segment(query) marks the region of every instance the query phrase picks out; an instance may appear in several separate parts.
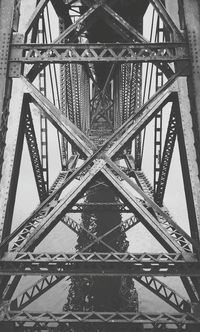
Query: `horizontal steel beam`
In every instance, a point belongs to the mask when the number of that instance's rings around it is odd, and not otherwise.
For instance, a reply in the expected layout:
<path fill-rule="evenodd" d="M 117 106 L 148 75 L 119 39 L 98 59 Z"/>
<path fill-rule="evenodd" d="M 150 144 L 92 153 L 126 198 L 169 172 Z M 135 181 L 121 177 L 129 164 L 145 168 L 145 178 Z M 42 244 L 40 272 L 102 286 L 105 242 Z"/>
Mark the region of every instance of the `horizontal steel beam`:
<path fill-rule="evenodd" d="M 110 276 L 128 275 L 133 276 L 155 275 L 162 276 L 200 276 L 200 265 L 195 255 L 192 254 L 185 257 L 181 254 L 170 254 L 166 253 L 152 254 L 144 253 L 140 254 L 122 253 L 58 253 L 54 254 L 44 253 L 22 252 L 23 253 L 8 252 L 0 262 L 0 275 L 55 275 L 59 276 L 76 275 L 83 276 L 87 275 Z"/>
<path fill-rule="evenodd" d="M 187 49 L 186 44 L 182 43 L 147 43 L 141 44 L 135 43 L 121 44 L 115 43 L 117 44 L 12 44 L 11 51 L 11 55 L 8 62 L 16 62 L 32 64 L 37 63 L 66 63 L 111 62 L 173 62 L 190 59 Z"/>
<path fill-rule="evenodd" d="M 25 323 L 29 323 L 28 327 L 33 327 L 38 324 L 42 323 L 42 327 L 56 322 L 57 326 L 67 323 L 102 323 L 106 324 L 110 323 L 113 324 L 117 323 L 140 324 L 147 324 L 151 327 L 160 326 L 164 327 L 173 326 L 175 329 L 178 325 L 179 328 L 186 325 L 196 325 L 196 326 L 200 324 L 200 318 L 195 317 L 191 314 L 187 313 L 173 313 L 169 314 L 165 313 L 121 312 L 64 312 L 50 312 L 35 312 L 13 311 L 7 311 L 1 313 L 1 321 L 11 321 L 19 324 L 24 327 Z"/>
<path fill-rule="evenodd" d="M 123 212 L 124 213 L 131 213 L 132 211 L 125 205 L 127 204 L 119 203 L 102 203 L 95 202 L 91 203 L 75 203 L 72 208 L 68 210 L 68 213 L 78 213 L 87 212 L 104 211 L 119 211 L 119 213 Z"/>

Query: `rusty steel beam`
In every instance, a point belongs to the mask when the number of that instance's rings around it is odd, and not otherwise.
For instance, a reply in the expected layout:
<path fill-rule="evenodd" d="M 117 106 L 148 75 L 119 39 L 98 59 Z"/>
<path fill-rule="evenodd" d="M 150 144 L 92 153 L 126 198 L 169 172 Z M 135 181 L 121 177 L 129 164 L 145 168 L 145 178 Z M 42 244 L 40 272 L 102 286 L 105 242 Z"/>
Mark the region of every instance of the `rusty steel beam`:
<path fill-rule="evenodd" d="M 192 303 L 184 298 L 183 296 L 179 294 L 173 289 L 161 281 L 157 278 L 150 276 L 143 275 L 145 276 L 140 276 L 134 277 L 135 280 L 139 282 L 139 283 L 159 297 L 171 306 L 180 312 L 192 312 Z"/>
<path fill-rule="evenodd" d="M 178 311 L 183 313 L 184 311 L 191 312 L 192 310 L 192 303 L 187 300 L 181 295 L 164 283 L 158 279 L 154 277 L 144 275 L 146 276 L 136 276 L 133 278 L 143 286 L 152 292 Z M 63 279 L 63 277 L 50 275 L 51 276 L 46 276 L 40 279 L 35 283 L 21 293 L 15 298 L 9 302 L 5 302 L 5 306 L 10 308 L 12 310 L 21 310 L 36 300 L 42 295 Z"/>
<path fill-rule="evenodd" d="M 157 185 L 155 195 L 154 193 L 156 203 L 161 206 L 163 204 L 163 200 L 165 192 L 168 176 L 172 157 L 176 138 L 177 133 L 177 129 L 176 122 L 177 124 L 176 115 L 176 105 L 177 104 L 173 103 L 167 131 L 165 142 L 160 169 Z"/>
<path fill-rule="evenodd" d="M 39 152 L 33 122 L 31 114 L 30 107 L 28 101 L 25 107 L 26 108 L 25 127 L 25 133 L 28 147 L 31 161 L 34 174 L 38 193 L 40 200 L 41 201 L 42 201 L 47 197 L 47 193 L 46 191 L 44 178 L 42 170 L 42 166 L 40 160 Z"/>
<path fill-rule="evenodd" d="M 1 321 L 7 322 L 12 321 L 18 324 L 18 326 L 22 327 L 28 322 L 30 327 L 37 327 L 37 329 L 40 325 L 42 329 L 47 327 L 51 327 L 52 323 L 56 324 L 56 329 L 68 323 L 76 323 L 80 324 L 91 323 L 95 324 L 100 323 L 107 324 L 112 323 L 110 324 L 114 325 L 118 323 L 127 324 L 131 324 L 134 328 L 134 324 L 144 324 L 150 327 L 154 328 L 159 325 L 162 328 L 172 326 L 175 330 L 182 327 L 194 325 L 197 329 L 200 324 L 200 319 L 189 313 L 167 313 L 123 312 L 77 312 L 79 311 L 73 312 L 72 311 L 66 312 L 51 312 L 53 313 L 45 312 L 36 312 L 14 311 L 2 312 Z"/>
<path fill-rule="evenodd" d="M 43 63 L 47 64 L 52 63 L 81 63 L 100 62 L 104 63 L 108 62 L 121 63 L 150 62 L 154 63 L 159 62 L 173 62 L 189 60 L 189 56 L 187 51 L 186 44 L 182 43 L 151 43 L 135 44 L 131 43 L 127 44 L 56 44 L 15 44 L 13 43 L 11 47 L 11 54 L 9 58 L 9 62 L 33 64 L 36 63 Z M 179 54 L 175 53 L 180 50 Z"/>
<path fill-rule="evenodd" d="M 22 310 L 27 306 L 37 299 L 42 295 L 45 293 L 60 281 L 64 278 L 57 276 L 50 275 L 52 276 L 47 276 L 40 279 L 30 287 L 18 295 L 17 297 L 10 301 L 9 306 L 12 310 Z"/>
<path fill-rule="evenodd" d="M 198 258 L 193 254 L 185 256 L 179 253 L 172 254 L 164 253 L 153 254 L 149 253 L 136 254 L 128 253 L 109 252 L 99 253 L 75 252 L 77 253 L 57 253 L 55 254 L 45 253 L 21 252 L 19 253 L 9 252 L 4 254 L 4 256 L 0 262 L 0 275 L 55 275 L 59 276 L 74 275 L 98 275 L 114 276 L 119 275 L 142 276 L 146 275 L 171 276 L 200 276 L 200 266 Z"/>

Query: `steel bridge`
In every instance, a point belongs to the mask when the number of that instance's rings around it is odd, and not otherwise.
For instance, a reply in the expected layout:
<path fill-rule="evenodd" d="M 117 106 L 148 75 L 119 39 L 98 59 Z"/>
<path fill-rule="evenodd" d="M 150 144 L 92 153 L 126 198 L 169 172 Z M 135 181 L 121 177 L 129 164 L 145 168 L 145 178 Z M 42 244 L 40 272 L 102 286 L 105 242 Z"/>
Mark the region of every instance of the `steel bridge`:
<path fill-rule="evenodd" d="M 198 331 L 200 327 L 200 95 L 200 0 L 0 0 L 0 226 L 0 331 L 119 331 Z M 97 310 L 63 311 L 61 307 L 51 310 L 39 310 L 41 297 L 53 290 L 51 302 L 59 302 L 58 287 L 67 283 L 71 277 L 82 277 L 97 276 L 103 278 L 132 277 L 139 286 L 158 298 L 158 310 L 134 311 Z M 118 212 L 122 217 L 121 222 L 100 233 L 93 231 L 80 220 L 85 211 L 92 213 Z M 91 189 L 103 186 L 113 191 L 118 200 L 112 202 L 100 201 L 86 201 Z M 120 252 L 108 239 L 115 238 L 116 230 L 129 237 L 129 249 Z M 80 251 L 65 250 L 73 232 L 74 237 L 82 236 L 87 242 Z M 155 240 L 155 251 L 149 251 L 149 242 Z M 167 304 L 167 308 L 160 312 L 159 303 Z M 142 249 L 138 252 L 131 252 L 134 245 Z M 141 292 L 138 299 L 145 305 Z M 175 285 L 169 281 L 176 277 Z M 26 276 L 32 281 L 27 285 Z M 62 243 L 62 232 L 66 234 Z"/>

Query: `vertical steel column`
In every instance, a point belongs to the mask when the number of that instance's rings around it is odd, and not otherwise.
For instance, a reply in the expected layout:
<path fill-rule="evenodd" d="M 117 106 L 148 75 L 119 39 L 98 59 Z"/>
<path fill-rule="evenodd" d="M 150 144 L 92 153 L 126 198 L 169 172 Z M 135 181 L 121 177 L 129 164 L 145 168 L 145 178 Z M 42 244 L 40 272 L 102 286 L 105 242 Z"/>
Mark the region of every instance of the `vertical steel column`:
<path fill-rule="evenodd" d="M 68 83 L 69 81 L 69 72 L 68 74 L 70 64 L 61 64 L 60 67 L 60 100 L 61 112 L 67 117 L 69 117 L 69 112 L 71 108 L 72 102 L 71 97 L 70 99 L 71 93 L 69 97 L 68 95 L 68 88 L 70 88 Z M 62 163 L 62 169 L 66 171 L 68 159 L 68 150 L 69 144 L 65 137 L 62 135 L 61 139 L 61 143 Z M 60 18 L 59 21 L 59 30 L 61 34 L 65 30 L 65 25 L 64 20 Z M 63 43 L 65 42 L 65 38 L 62 42 Z"/>
<path fill-rule="evenodd" d="M 200 236 L 200 182 L 199 177 L 200 161 L 199 157 L 200 115 L 200 96 L 199 92 L 200 88 L 200 11 L 200 4 L 198 0 L 184 1 L 172 0 L 166 0 L 166 7 L 170 15 L 178 27 L 183 27 L 182 21 L 186 23 L 187 32 L 192 64 L 192 71 L 191 76 L 187 78 L 178 78 L 178 93 L 180 109 L 180 114 L 184 139 L 185 145 L 185 160 L 187 161 L 188 169 L 188 173 L 187 178 L 191 185 L 185 184 L 187 188 L 185 191 L 188 208 L 192 208 L 194 206 L 193 212 L 189 212 L 189 217 L 192 236 L 198 240 Z M 185 174 L 182 178 L 186 179 Z M 183 165 L 183 171 L 185 168 Z"/>
<path fill-rule="evenodd" d="M 21 114 L 12 115 L 12 122 L 17 121 L 9 129 L 13 129 L 16 136 L 12 137 L 9 132 L 9 137 L 10 141 L 8 145 L 8 151 L 6 151 L 6 154 L 12 154 L 6 158 L 6 169 L 3 173 L 1 185 L 0 200 L 0 223 L 0 238 L 1 240 L 10 234 L 10 229 L 11 229 L 14 206 L 17 187 L 21 158 L 23 146 L 24 137 L 25 121 L 25 115 L 27 103 L 27 99 L 28 98 L 24 97 Z M 14 147 L 10 147 L 12 143 Z M 17 109 L 15 106 L 15 112 Z"/>
<path fill-rule="evenodd" d="M 15 200 L 16 188 L 19 172 L 19 168 L 17 166 L 20 159 L 19 153 L 16 161 L 16 154 L 18 143 L 17 137 L 20 124 L 20 108 L 22 102 L 22 98 L 20 86 L 18 79 L 14 79 L 14 83 L 18 90 L 17 97 L 13 105 L 10 116 L 9 115 L 10 109 L 9 108 L 12 84 L 11 78 L 8 75 L 8 62 L 10 45 L 13 30 L 17 32 L 18 26 L 20 5 L 20 1 L 14 0 L 9 1 L 3 0 L 0 3 L 0 176 L 1 180 L 0 187 L 0 240 L 8 234 L 11 226 L 14 203 Z M 7 134 L 7 125 L 9 129 Z"/>
<path fill-rule="evenodd" d="M 6 135 L 7 129 L 7 125 L 9 110 L 9 103 L 11 95 L 11 89 L 12 83 L 11 78 L 8 77 L 8 63 L 10 43 L 12 39 L 12 32 L 14 12 L 15 0 L 8 1 L 6 0 L 1 0 L 0 3 L 0 47 L 1 45 L 0 52 L 0 178 L 2 171 L 3 157 L 5 146 Z"/>
<path fill-rule="evenodd" d="M 84 66 L 81 66 L 80 81 L 80 98 L 81 118 L 81 128 L 83 132 L 88 133 L 90 125 L 90 100 L 89 91 L 90 85 L 89 78 L 87 74 Z"/>
<path fill-rule="evenodd" d="M 191 60 L 191 75 L 188 79 L 189 83 L 188 88 L 189 86 L 189 96 L 191 101 L 193 122 L 194 126 L 195 141 L 198 160 L 198 167 L 200 172 L 200 92 L 199 94 L 200 88 L 200 4 L 199 0 L 183 0 L 183 7 L 186 27 L 186 31 L 189 45 L 190 56 Z"/>
<path fill-rule="evenodd" d="M 161 162 L 162 154 L 162 110 L 161 110 L 156 114 L 155 119 L 154 142 L 154 193 L 156 193 L 159 178 Z M 157 31 L 156 42 L 162 42 L 164 41 L 164 37 L 163 32 L 164 34 L 164 29 L 163 24 L 160 18 L 158 16 L 157 21 Z M 156 92 L 163 84 L 163 73 L 157 66 L 156 69 Z"/>
<path fill-rule="evenodd" d="M 49 186 L 49 182 L 48 161 L 48 137 L 47 118 L 42 113 L 40 116 L 40 123 L 41 153 L 41 161 L 42 169 L 44 180 L 46 190 L 48 193 Z M 45 43 L 45 34 L 44 36 L 45 30 L 44 14 L 43 12 L 40 16 L 38 24 L 38 42 L 41 43 Z M 40 92 L 46 96 L 47 91 L 46 90 L 46 72 L 45 67 L 39 74 L 39 88 Z"/>
<path fill-rule="evenodd" d="M 142 95 L 142 64 L 133 64 L 133 68 L 134 68 L 132 75 L 133 75 L 133 79 L 135 80 L 134 84 L 135 84 L 134 103 L 134 108 L 135 114 L 141 105 Z M 135 141 L 135 167 L 138 171 L 139 170 L 141 169 L 142 155 L 142 145 L 141 132 L 136 136 Z M 130 105 L 130 109 L 132 109 L 132 105 Z M 131 96 L 131 99 L 133 99 L 133 96 Z"/>
<path fill-rule="evenodd" d="M 121 94 L 122 93 L 121 88 L 121 70 L 122 66 L 118 66 L 117 71 L 116 69 L 115 76 L 113 82 L 113 95 L 114 105 L 113 103 L 114 109 L 114 128 L 115 130 L 120 127 L 121 123 L 122 125 L 121 108 L 122 110 L 121 101 L 122 101 Z"/>
<path fill-rule="evenodd" d="M 189 77 L 187 79 L 182 77 L 178 79 L 178 93 L 180 112 L 179 122 L 181 125 L 178 135 L 183 176 L 188 212 L 188 216 L 190 224 L 190 229 L 192 237 L 198 241 L 200 237 L 200 190 L 199 171 L 200 167 L 199 150 L 200 110 L 200 98 L 199 94 L 200 82 L 200 29 L 200 4 L 198 0 L 184 1 L 176 0 L 172 2 L 170 0 L 166 0 L 166 8 L 174 21 L 178 27 L 183 28 L 185 27 L 183 23 L 186 22 L 186 30 L 188 38 L 192 66 Z M 200 286 L 198 280 L 193 280 L 196 290 L 200 296 Z"/>

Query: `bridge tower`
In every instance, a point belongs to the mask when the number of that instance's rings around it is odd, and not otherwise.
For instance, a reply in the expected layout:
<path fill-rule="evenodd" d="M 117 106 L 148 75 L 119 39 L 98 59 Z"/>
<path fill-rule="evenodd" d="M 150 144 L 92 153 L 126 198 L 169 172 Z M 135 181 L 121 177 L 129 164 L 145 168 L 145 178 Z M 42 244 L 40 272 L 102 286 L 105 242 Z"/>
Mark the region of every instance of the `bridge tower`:
<path fill-rule="evenodd" d="M 0 242 L 0 330 L 5 331 L 133 331 L 197 331 L 200 327 L 200 183 L 200 2 L 196 0 L 0 0 Z"/>

